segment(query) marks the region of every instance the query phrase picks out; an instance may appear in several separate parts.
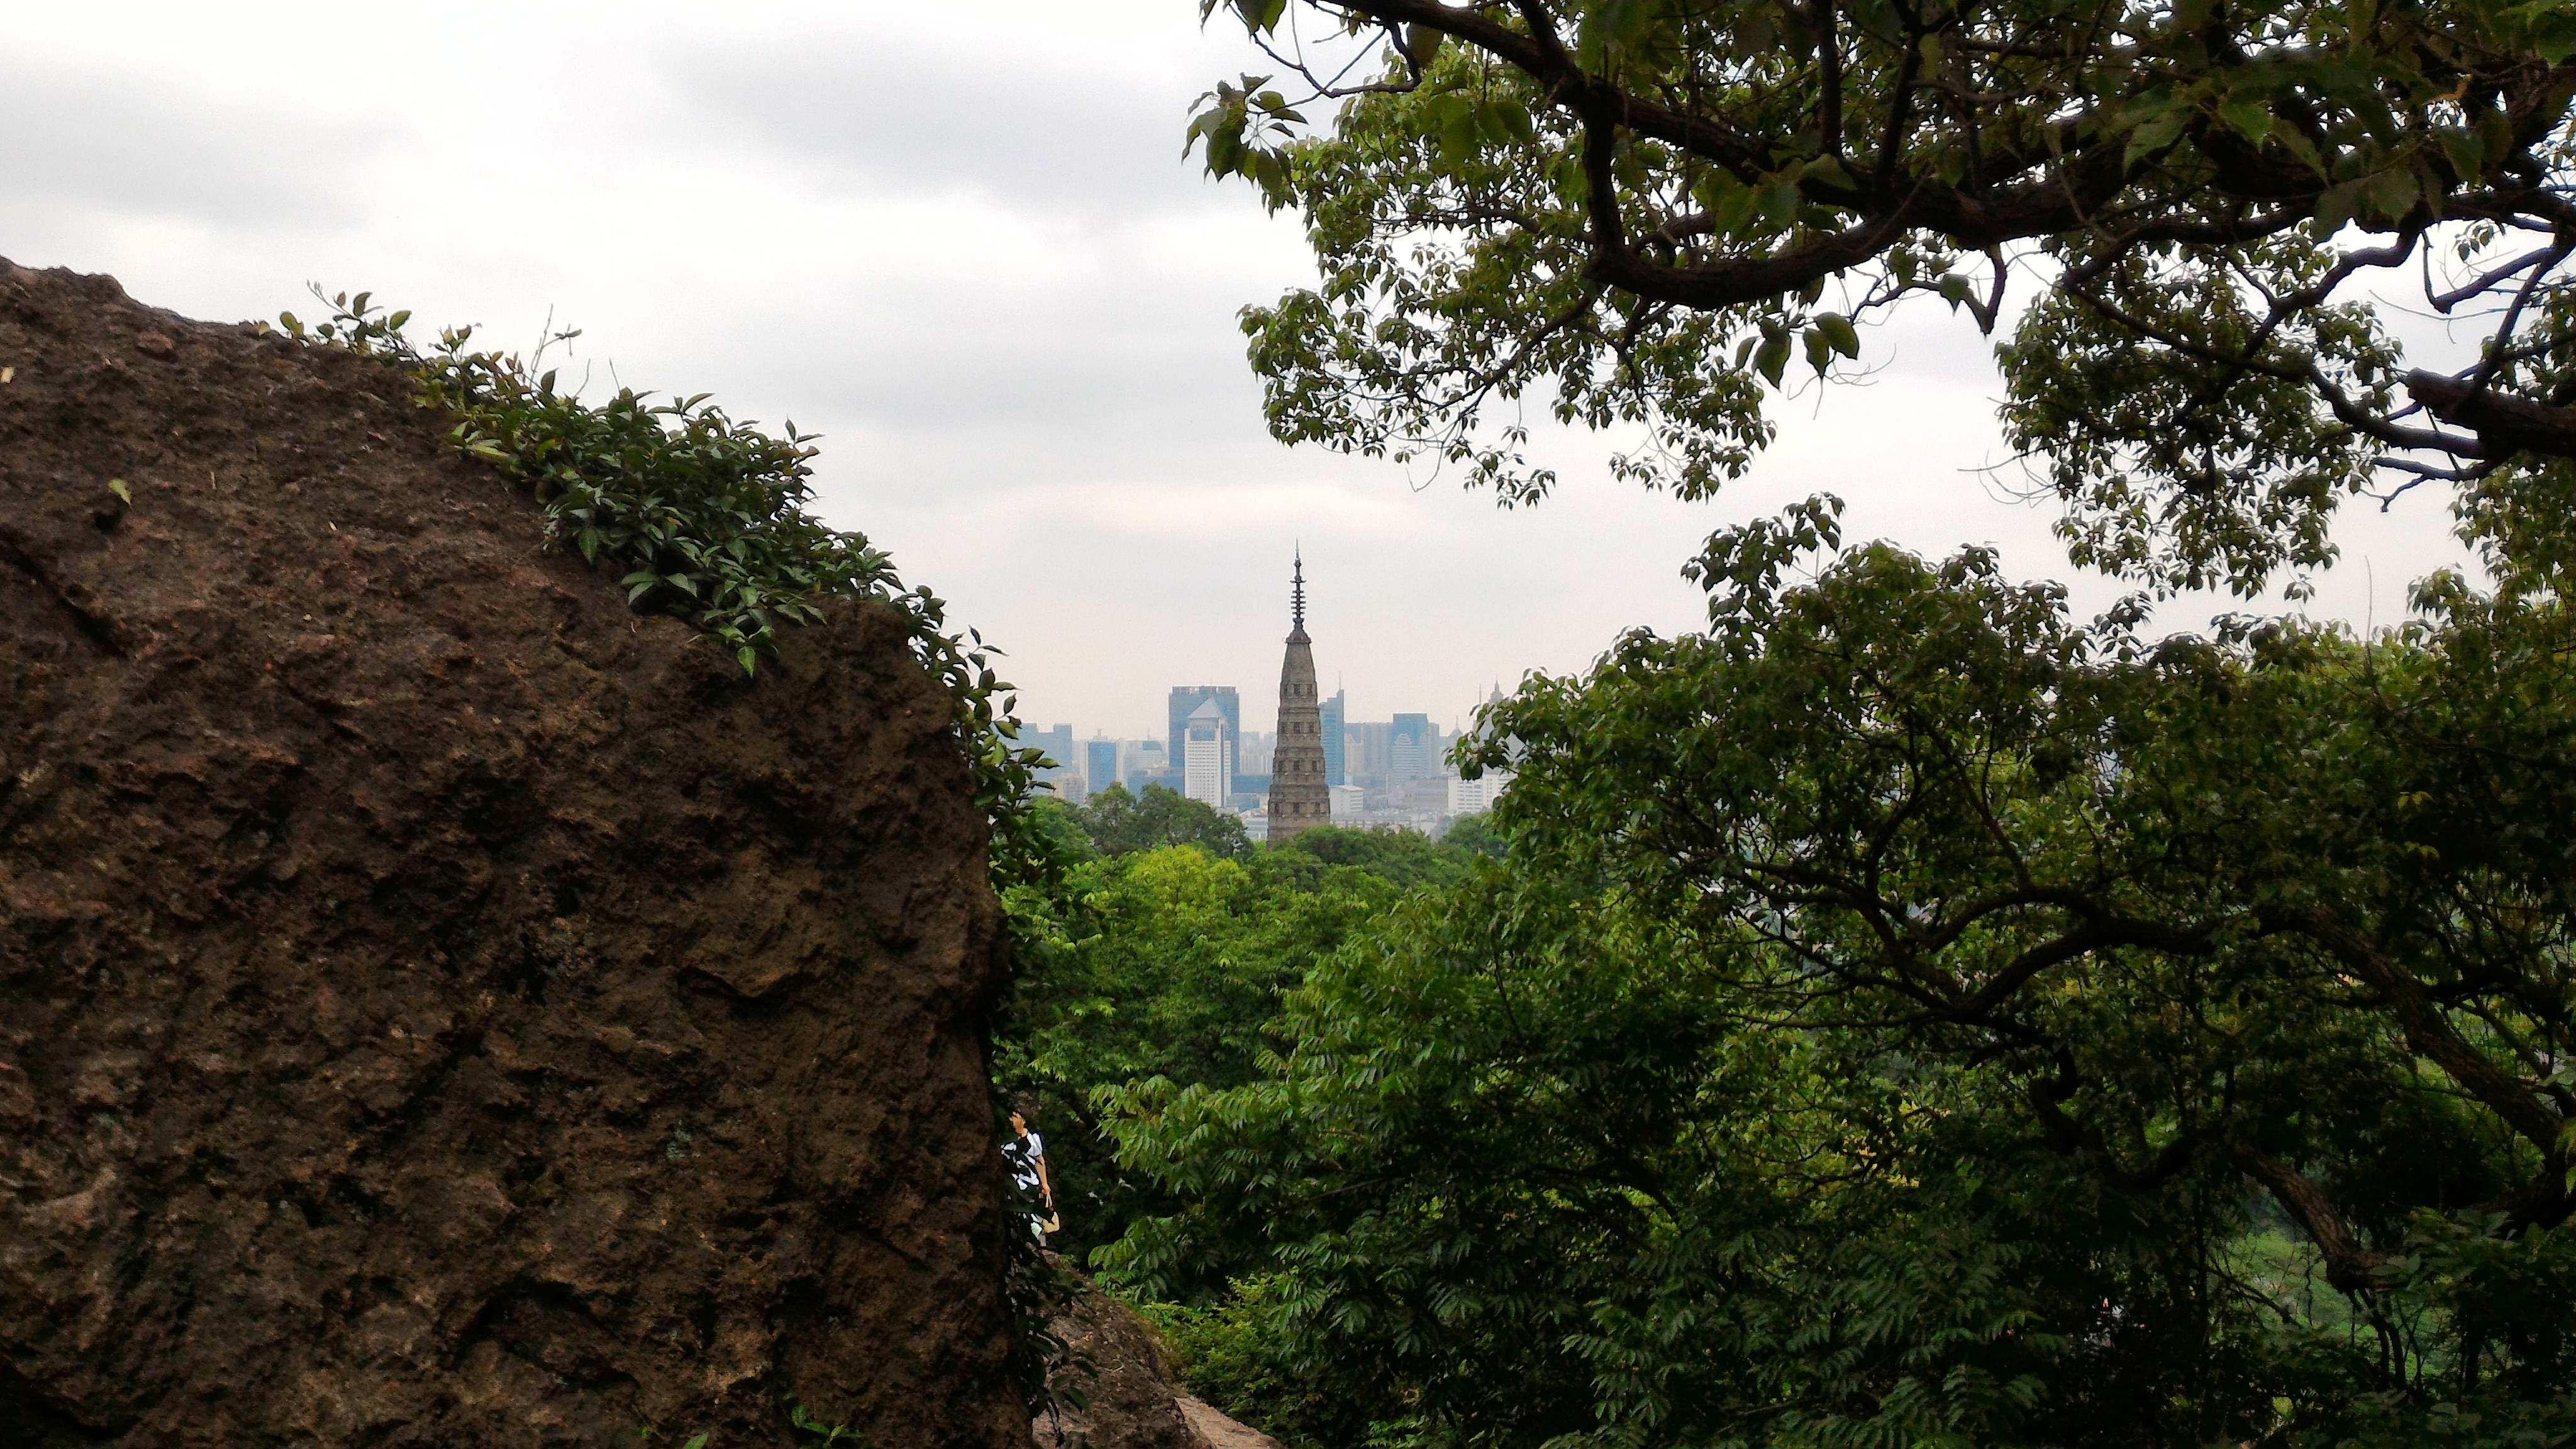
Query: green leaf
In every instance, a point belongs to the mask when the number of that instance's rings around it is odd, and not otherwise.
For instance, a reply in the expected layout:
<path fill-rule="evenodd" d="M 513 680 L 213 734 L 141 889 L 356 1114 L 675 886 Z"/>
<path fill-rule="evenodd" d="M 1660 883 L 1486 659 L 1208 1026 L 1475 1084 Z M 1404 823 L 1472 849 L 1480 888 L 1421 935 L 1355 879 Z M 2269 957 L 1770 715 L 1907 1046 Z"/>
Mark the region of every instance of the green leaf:
<path fill-rule="evenodd" d="M 1406 27 L 1403 33 L 1403 46 L 1406 56 L 1417 69 L 1428 70 L 1435 64 L 1447 37 L 1444 32 L 1430 26 L 1417 23 Z"/>
<path fill-rule="evenodd" d="M 1708 215 L 1716 235 L 1732 237 L 1742 234 L 1752 220 L 1761 195 L 1756 189 L 1741 184 L 1729 173 L 1714 171 L 1702 176 L 1694 188 L 1694 197 Z"/>
<path fill-rule="evenodd" d="M 2414 209 L 2421 194 L 2418 178 L 2410 167 L 2392 167 L 2369 179 L 2366 186 L 2366 196 L 2372 213 L 2393 221 L 2402 218 Z"/>
<path fill-rule="evenodd" d="M 2270 110 L 2260 103 L 2249 101 L 2231 101 L 2218 106 L 2218 118 L 2229 129 L 2246 140 L 2259 146 L 2268 138 L 2273 126 L 2274 118 Z"/>
<path fill-rule="evenodd" d="M 2500 163 L 2517 152 L 2511 120 L 2502 110 L 2490 107 L 2478 110 L 2473 121 L 2479 137 L 2481 155 L 2491 163 Z"/>
<path fill-rule="evenodd" d="M 2361 203 L 2368 178 L 2358 178 L 2329 187 L 2321 193 L 2311 219 L 2311 233 L 2320 240 L 2330 238 L 2354 217 Z"/>
<path fill-rule="evenodd" d="M 2164 110 L 2131 131 L 2124 154 L 2124 165 L 2133 169 L 2143 159 L 2168 147 L 2180 137 L 2187 118 L 2186 113 L 2177 107 Z"/>
<path fill-rule="evenodd" d="M 1764 223 L 1773 229 L 1785 229 L 1794 219 L 1803 198 L 1797 183 L 1785 176 L 1770 181 L 1760 189 L 1759 212 Z"/>
<path fill-rule="evenodd" d="M 1481 148 L 1483 137 L 1474 100 L 1463 94 L 1450 92 L 1430 96 L 1423 104 L 1423 112 L 1430 125 L 1440 163 L 1444 169 L 1457 170 Z"/>
<path fill-rule="evenodd" d="M 1854 324 L 1846 317 L 1836 312 L 1819 315 L 1815 323 L 1818 330 L 1828 341 L 1833 350 L 1848 358 L 1857 358 L 1859 354 L 1859 338 Z"/>
<path fill-rule="evenodd" d="M 1776 386 L 1781 382 L 1791 350 L 1790 336 L 1785 330 L 1766 337 L 1755 354 L 1755 368 L 1767 381 Z"/>
<path fill-rule="evenodd" d="M 107 484 L 108 490 L 123 502 L 130 506 L 132 502 L 132 495 L 128 483 L 123 478 L 111 478 Z"/>
<path fill-rule="evenodd" d="M 2276 128 L 2274 137 L 2281 145 L 2322 178 L 2328 174 L 2328 169 L 2318 150 L 2303 132 L 2293 125 L 2283 125 Z"/>
<path fill-rule="evenodd" d="M 1801 180 L 1818 180 L 1842 189 L 1853 189 L 1857 184 L 1840 157 L 1824 153 L 1811 159 L 1798 168 Z"/>
<path fill-rule="evenodd" d="M 2455 175 L 2465 181 L 2473 181 L 2481 175 L 2484 167 L 2483 146 L 2478 133 L 2470 129 L 2445 127 L 2438 133 L 2440 146 Z"/>

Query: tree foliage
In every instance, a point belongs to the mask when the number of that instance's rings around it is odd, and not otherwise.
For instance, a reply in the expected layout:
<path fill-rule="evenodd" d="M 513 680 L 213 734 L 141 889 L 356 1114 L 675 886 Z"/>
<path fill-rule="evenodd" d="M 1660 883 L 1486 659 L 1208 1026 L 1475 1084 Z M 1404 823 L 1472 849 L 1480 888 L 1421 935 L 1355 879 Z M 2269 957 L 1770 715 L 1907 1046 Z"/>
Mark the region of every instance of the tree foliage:
<path fill-rule="evenodd" d="M 1403 887 L 1452 883 L 1464 875 L 1469 854 L 1481 848 L 1482 833 L 1453 829 L 1436 841 L 1415 830 L 1380 830 L 1324 826 L 1303 831 L 1280 848 L 1308 855 L 1328 864 L 1359 869 Z"/>
<path fill-rule="evenodd" d="M 1157 788 L 1147 790 L 1144 805 L 1179 802 L 1157 817 L 1168 830 L 1161 839 L 1138 827 L 1138 810 L 1114 789 L 1094 798 L 1106 815 L 1066 811 L 1092 828 L 1103 854 L 1072 867 L 1058 883 L 1017 888 L 1008 895 L 1024 948 L 1020 977 L 995 1043 L 995 1079 L 1007 1093 L 1037 1098 L 1067 1230 L 1056 1246 L 1074 1256 L 1117 1237 L 1140 1211 L 1169 1211 L 1175 1202 L 1115 1168 L 1097 1123 L 1096 1094 L 1134 1082 L 1160 1080 L 1215 1087 L 1237 1086 L 1259 1075 L 1284 995 L 1302 983 L 1309 969 L 1419 883 L 1458 878 L 1466 858 L 1419 836 L 1379 837 L 1331 831 L 1323 853 L 1297 848 L 1244 850 L 1238 822 Z M 1200 838 L 1201 812 L 1234 827 L 1229 853 Z"/>
<path fill-rule="evenodd" d="M 1689 569 L 1711 600 L 1704 633 L 1626 636 L 1582 677 L 1534 677 L 1482 720 L 1483 765 L 1516 767 L 1492 859 L 1355 932 L 1286 999 L 1275 1055 L 1235 1085 L 1139 1079 L 1113 1098 L 1120 1162 L 1170 1199 L 1104 1256 L 1137 1292 L 1232 1291 L 1182 1322 L 1219 1394 L 1319 1445 L 2576 1445 L 2576 633 L 2567 603 L 2576 562 L 2576 10 L 2520 0 L 2254 0 L 2254 4 L 1863 0 L 1207 0 L 1236 14 L 1305 86 L 1220 85 L 1191 128 L 1211 166 L 1302 212 L 1323 277 L 1245 318 L 1280 437 L 1463 466 L 1517 502 L 1553 481 L 1521 456 L 1523 406 L 1647 436 L 1619 469 L 1697 495 L 1741 472 L 1770 437 L 1764 390 L 1861 367 L 1866 323 L 1933 297 L 2000 340 L 2005 425 L 2060 499 L 2075 559 L 2165 588 L 2262 584 L 2332 557 L 2331 512 L 2351 493 L 2445 481 L 2491 581 L 2426 580 L 2410 624 L 2366 638 L 2294 620 L 2225 620 L 2205 636 L 2147 639 L 2135 604 L 2079 622 L 2058 585 L 2011 582 L 1984 549 L 1933 562 L 1881 544 L 1845 549 L 1829 499 L 1717 536 Z M 2464 325 L 2465 349 L 2390 324 L 2396 286 Z"/>
<path fill-rule="evenodd" d="M 1122 1160 L 1182 1204 L 1130 1232 L 1112 1258 L 1146 1292 L 1216 1263 L 1239 1279 L 1226 1372 L 1276 1424 L 1319 1444 L 2576 1444 L 2576 958 L 2576 650 L 2559 565 L 2501 551 L 2495 591 L 2430 580 L 2420 623 L 2370 639 L 2279 621 L 2150 643 L 2124 614 L 2079 624 L 2055 586 L 2012 584 L 1979 549 L 1934 564 L 1883 545 L 1842 550 L 1829 505 L 1718 537 L 1696 567 L 1712 598 L 1706 633 L 1629 636 L 1582 679 L 1535 678 L 1488 715 L 1491 736 L 1520 741 L 1505 860 L 1357 935 L 1290 1000 L 1276 1067 L 1236 1087 L 1137 1084 L 1119 1099 Z"/>
<path fill-rule="evenodd" d="M 1070 812 L 1098 853 L 1117 856 L 1174 845 L 1194 845 L 1219 858 L 1242 859 L 1251 852 L 1250 840 L 1239 818 L 1159 785 L 1147 785 L 1140 795 L 1131 795 L 1122 785 L 1112 784 Z"/>
<path fill-rule="evenodd" d="M 1740 473 L 1771 436 L 1762 396 L 1799 366 L 1830 377 L 1866 368 L 1863 327 L 1912 302 L 1935 300 L 2003 340 L 2006 429 L 2068 508 L 2063 528 L 2078 558 L 2172 586 L 2257 587 L 2277 570 L 2329 559 L 2328 515 L 2343 496 L 2431 479 L 2513 482 L 2536 460 L 2576 458 L 2576 61 L 2576 12 L 2558 0 L 2152 0 L 1776 0 L 1201 0 L 1235 14 L 1303 86 L 1295 95 L 1250 76 L 1212 92 L 1191 131 L 1214 172 L 1251 177 L 1274 205 L 1301 210 L 1323 277 L 1244 319 L 1279 437 L 1461 465 L 1514 500 L 1543 494 L 1553 478 L 1521 455 L 1526 405 L 1591 428 L 1642 426 L 1648 443 L 1617 460 L 1624 473 L 1697 496 Z M 2403 340 L 2369 299 L 2407 286 L 2476 345 Z"/>

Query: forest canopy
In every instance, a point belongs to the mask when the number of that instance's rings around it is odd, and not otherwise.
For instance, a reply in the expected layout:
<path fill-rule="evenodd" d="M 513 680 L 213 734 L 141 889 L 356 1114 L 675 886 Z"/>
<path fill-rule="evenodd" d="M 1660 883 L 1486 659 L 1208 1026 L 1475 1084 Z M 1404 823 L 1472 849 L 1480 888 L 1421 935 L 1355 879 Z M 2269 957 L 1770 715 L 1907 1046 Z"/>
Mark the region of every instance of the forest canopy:
<path fill-rule="evenodd" d="M 1136 1083 L 1109 1117 L 1125 1162 L 1185 1206 L 1132 1230 L 1107 1259 L 1144 1293 L 1185 1296 L 1211 1261 L 1237 1276 L 1213 1337 L 1253 1412 L 1315 1444 L 2552 1444 L 2576 1441 L 2576 1244 L 2571 1211 L 2570 868 L 2576 854 L 2576 700 L 2565 611 L 2553 594 L 2436 589 L 2422 623 L 2373 640 L 2286 622 L 2150 643 L 2125 620 L 2074 623 L 2056 586 L 2012 584 L 1976 549 L 1936 564 L 1881 545 L 1839 548 L 1829 507 L 1723 535 L 1704 559 L 1712 626 L 1676 640 L 1633 634 L 1582 679 L 1537 679 L 1490 716 L 1524 751 L 1502 807 L 1506 860 L 1358 931 L 1290 996 L 1279 1059 L 1242 1085 Z"/>
<path fill-rule="evenodd" d="M 1766 391 L 1863 369 L 1870 323 L 1934 300 L 1998 339 L 2004 426 L 2059 500 L 2074 560 L 2149 586 L 2258 588 L 2330 561 L 2338 501 L 2420 485 L 2447 490 L 2483 572 L 2420 580 L 2407 622 L 2365 634 L 2292 616 L 2155 638 L 2142 599 L 2090 621 L 1976 547 L 1938 558 L 1845 538 L 1830 498 L 1717 534 L 1685 569 L 1708 593 L 1704 630 L 1626 635 L 1580 675 L 1533 677 L 1485 713 L 1464 766 L 1518 771 L 1475 851 L 1406 890 L 1344 893 L 1329 931 L 1279 938 L 1256 976 L 1271 1016 L 1219 1066 L 1092 1072 L 1083 1110 L 1113 1146 L 1131 1222 L 1092 1258 L 1173 1326 L 1200 1390 L 1307 1449 L 1609 1449 L 1609 1445 L 2576 1445 L 2576 637 L 2566 604 L 2576 551 L 2574 12 L 2552 3 L 1699 3 L 1689 0 L 1225 0 L 1281 68 L 1213 91 L 1191 131 L 1210 164 L 1303 216 L 1322 277 L 1245 319 L 1281 438 L 1462 465 L 1512 503 L 1544 493 L 1517 410 L 1647 434 L 1620 469 L 1698 495 L 1746 469 L 1769 438 Z M 1191 960 L 1261 913 L 1192 906 Z M 2399 317 L 2400 301 L 2459 323 L 2457 344 Z"/>
<path fill-rule="evenodd" d="M 1301 213 L 1322 277 L 1245 316 L 1274 431 L 1283 439 L 1459 465 L 1512 500 L 1542 495 L 1554 479 L 1522 455 L 1525 405 L 1588 428 L 1642 427 L 1647 441 L 1616 459 L 1627 475 L 1696 496 L 1743 472 L 1770 438 L 1764 387 L 1867 371 L 1866 329 L 1904 307 L 1937 303 L 2000 340 L 2006 432 L 2058 500 L 2075 558 L 2175 588 L 2226 584 L 2250 595 L 2278 570 L 2326 563 L 2336 503 L 2429 480 L 2483 484 L 2576 453 L 2576 134 L 2576 10 L 2554 0 L 2182 0 L 1837 0 L 1753 5 L 1690 0 L 1202 0 L 1240 20 L 1280 63 L 1279 73 L 1218 86 L 1192 128 L 1212 170 L 1255 180 L 1272 206 Z M 2403 299 L 2439 325 L 2398 327 L 2382 298 Z"/>

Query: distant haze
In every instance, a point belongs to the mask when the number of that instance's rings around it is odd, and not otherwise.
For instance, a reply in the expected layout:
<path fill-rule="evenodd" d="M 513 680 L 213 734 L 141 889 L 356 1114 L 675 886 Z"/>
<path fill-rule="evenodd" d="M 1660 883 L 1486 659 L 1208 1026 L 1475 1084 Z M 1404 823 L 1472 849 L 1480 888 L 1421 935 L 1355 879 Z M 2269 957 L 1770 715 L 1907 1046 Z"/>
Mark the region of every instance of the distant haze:
<path fill-rule="evenodd" d="M 115 274 L 141 299 L 216 319 L 310 310 L 303 283 L 373 289 L 423 322 L 486 322 L 499 342 L 532 343 L 547 316 L 576 327 L 596 380 L 713 393 L 734 412 L 822 431 L 821 502 L 833 523 L 867 532 L 1009 653 L 1027 718 L 1122 736 L 1159 737 L 1171 684 L 1236 684 L 1248 729 L 1271 727 L 1292 547 L 1304 547 L 1321 687 L 1346 686 L 1354 721 L 1419 710 L 1447 725 L 1526 669 L 1577 670 L 1628 627 L 1692 628 L 1702 605 L 1676 571 L 1710 530 L 1824 489 L 1851 500 L 1850 531 L 1934 552 L 1991 541 L 2016 573 L 2069 576 L 2046 510 L 2003 501 L 1980 469 L 2004 462 L 1983 340 L 1930 314 L 1867 339 L 1873 381 L 1783 404 L 1781 442 L 1717 504 L 1685 506 L 1606 479 L 1607 439 L 1541 433 L 1537 451 L 1565 471 L 1559 497 L 1514 513 L 1442 480 L 1269 440 L 1233 317 L 1311 270 L 1293 218 L 1268 218 L 1248 189 L 1206 183 L 1180 146 L 1190 101 L 1217 77 L 1269 68 L 1222 26 L 1201 33 L 1192 0 L 1115 0 L 1084 5 L 515 4 L 24 7 L 0 63 L 0 255 Z M 2385 514 L 2355 508 L 2314 609 L 2359 621 L 2398 619 L 2407 581 L 2454 556 L 2445 497 L 2427 488 Z M 2161 616 L 2189 628 L 2230 602 L 2190 599 Z M 2096 609 L 2123 590 L 2079 578 L 2076 605 Z"/>

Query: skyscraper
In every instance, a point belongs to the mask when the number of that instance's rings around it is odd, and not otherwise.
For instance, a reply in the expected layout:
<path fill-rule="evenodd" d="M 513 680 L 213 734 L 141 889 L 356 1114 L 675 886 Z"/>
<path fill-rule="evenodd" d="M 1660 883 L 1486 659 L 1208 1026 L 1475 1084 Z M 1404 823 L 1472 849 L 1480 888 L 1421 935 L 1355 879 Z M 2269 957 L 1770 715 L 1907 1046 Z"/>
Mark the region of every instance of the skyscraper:
<path fill-rule="evenodd" d="M 1234 741 L 1218 703 L 1212 699 L 1203 701 L 1184 723 L 1183 750 L 1183 795 L 1221 810 L 1226 808 L 1233 772 Z"/>
<path fill-rule="evenodd" d="M 1336 695 L 1319 703 L 1319 719 L 1324 752 L 1326 781 L 1329 786 L 1340 786 L 1349 783 L 1345 767 L 1346 735 L 1346 692 L 1336 690 Z"/>
<path fill-rule="evenodd" d="M 1103 737 L 1086 742 L 1085 746 L 1087 783 L 1093 792 L 1098 792 L 1119 781 L 1118 757 L 1119 753 L 1118 742 Z"/>
<path fill-rule="evenodd" d="M 1437 733 L 1425 713 L 1400 713 L 1394 716 L 1390 737 L 1389 783 L 1398 784 L 1436 776 L 1439 772 L 1439 745 Z"/>
<path fill-rule="evenodd" d="M 1223 715 L 1228 743 L 1241 739 L 1241 722 L 1238 690 L 1231 686 L 1179 686 L 1171 689 L 1168 699 L 1167 768 L 1177 770 L 1185 767 L 1186 722 L 1205 702 L 1214 701 Z M 1233 788 L 1229 779 L 1227 789 Z"/>
<path fill-rule="evenodd" d="M 1171 767 L 1163 742 L 1156 740 L 1135 741 L 1128 751 L 1124 772 L 1124 782 L 1130 793 L 1139 794 L 1159 777 L 1169 778 Z"/>
<path fill-rule="evenodd" d="M 1064 777 L 1080 773 L 1075 767 L 1072 725 L 1060 724 L 1042 730 L 1023 724 L 1014 742 L 1020 746 L 1041 749 L 1053 763 L 1047 767 L 1035 772 L 1036 783 L 1056 788 Z M 1065 793 L 1064 789 L 1058 788 L 1059 795 Z"/>
<path fill-rule="evenodd" d="M 1049 773 L 1069 768 L 1073 763 L 1073 726 L 1061 723 L 1043 731 L 1023 726 L 1020 744 L 1041 748 L 1053 762 Z"/>
<path fill-rule="evenodd" d="M 1329 823 L 1332 805 L 1326 775 L 1326 755 L 1311 642 L 1303 624 L 1302 552 L 1297 554 L 1292 578 L 1292 628 L 1287 636 L 1279 688 L 1278 725 L 1272 760 L 1272 779 L 1267 811 L 1269 843 L 1276 845 L 1317 826 Z"/>
<path fill-rule="evenodd" d="M 1372 788 L 1385 788 L 1390 782 L 1392 724 L 1383 720 L 1346 723 L 1348 782 L 1360 783 Z"/>

